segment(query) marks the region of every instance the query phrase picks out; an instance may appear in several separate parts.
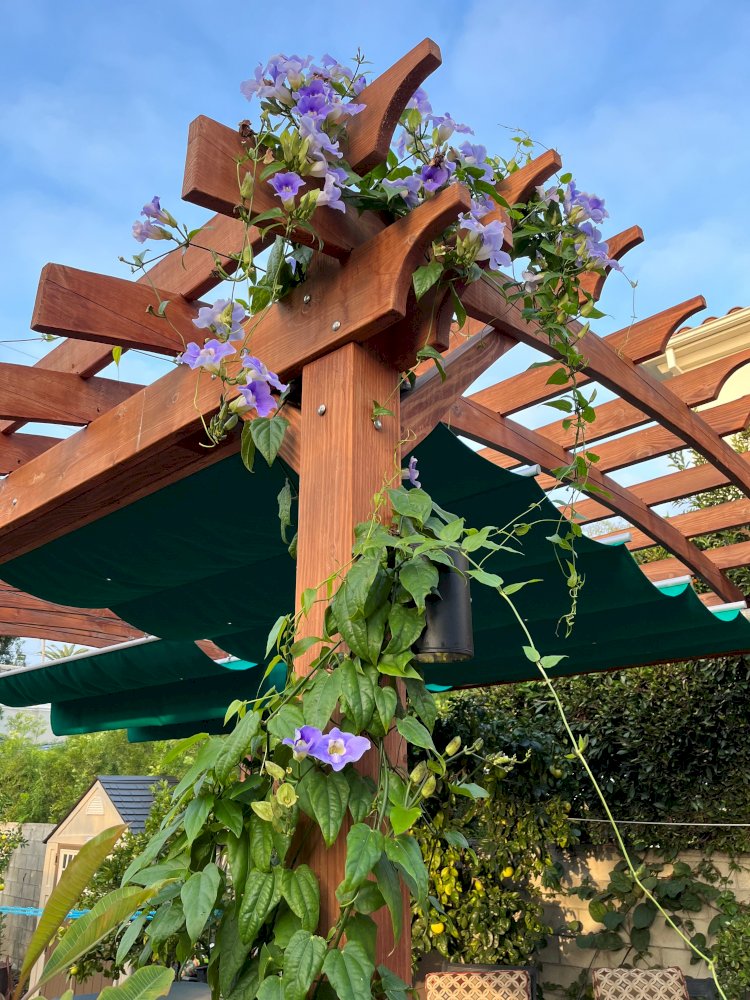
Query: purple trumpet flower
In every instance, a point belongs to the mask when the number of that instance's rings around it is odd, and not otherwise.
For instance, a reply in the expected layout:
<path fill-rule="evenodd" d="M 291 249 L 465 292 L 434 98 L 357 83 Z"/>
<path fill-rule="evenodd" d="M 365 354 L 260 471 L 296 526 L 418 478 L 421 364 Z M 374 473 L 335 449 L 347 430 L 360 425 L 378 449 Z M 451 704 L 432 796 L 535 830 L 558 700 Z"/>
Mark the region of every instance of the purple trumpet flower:
<path fill-rule="evenodd" d="M 172 239 L 172 235 L 160 226 L 157 226 L 147 220 L 145 222 L 138 220 L 133 223 L 132 230 L 132 235 L 139 243 L 143 243 L 148 239 L 162 240 L 165 239 Z"/>
<path fill-rule="evenodd" d="M 238 304 L 225 299 L 219 299 L 211 306 L 204 306 L 199 309 L 197 318 L 192 321 L 197 328 L 207 329 L 212 328 L 217 335 L 223 339 L 236 340 L 243 339 L 244 331 L 241 324 L 246 318 L 245 310 Z"/>
<path fill-rule="evenodd" d="M 274 387 L 280 392 L 284 392 L 288 389 L 288 385 L 281 383 L 277 375 L 269 370 L 258 358 L 250 355 L 244 355 L 242 362 L 242 366 L 248 370 L 248 382 L 264 382 Z"/>
<path fill-rule="evenodd" d="M 344 732 L 335 727 L 327 734 L 321 734 L 321 738 L 308 752 L 318 760 L 331 766 L 334 771 L 341 771 L 348 762 L 357 762 L 372 745 L 367 738 Z"/>
<path fill-rule="evenodd" d="M 411 456 L 407 468 L 401 470 L 401 477 L 403 481 L 409 481 L 410 485 L 415 488 L 421 488 L 421 484 L 419 480 L 419 471 L 417 468 L 417 460 L 416 456 Z"/>
<path fill-rule="evenodd" d="M 341 197 L 341 189 L 337 183 L 337 177 L 332 171 L 326 173 L 323 190 L 319 194 L 316 204 L 319 206 L 325 206 L 342 212 L 346 212 L 346 205 Z"/>
<path fill-rule="evenodd" d="M 297 173 L 293 172 L 289 172 L 279 171 L 272 176 L 268 182 L 270 186 L 274 189 L 275 194 L 280 197 L 284 206 L 292 204 L 299 190 L 305 183 Z"/>
<path fill-rule="evenodd" d="M 196 343 L 192 342 L 188 344 L 183 354 L 177 357 L 177 361 L 188 366 L 192 369 L 202 368 L 211 373 L 217 374 L 224 358 L 235 353 L 237 349 L 230 344 L 216 339 L 210 339 L 201 347 Z"/>
<path fill-rule="evenodd" d="M 241 412 L 255 408 L 259 417 L 267 417 L 278 408 L 278 402 L 273 396 L 267 381 L 252 381 L 245 385 L 238 386 L 238 390 L 245 404 L 234 408 Z"/>
<path fill-rule="evenodd" d="M 595 195 L 591 195 L 577 190 L 575 181 L 571 181 L 567 187 L 564 199 L 564 207 L 571 222 L 579 223 L 590 219 L 595 223 L 600 223 L 610 214 L 605 210 L 605 201 Z"/>
<path fill-rule="evenodd" d="M 406 105 L 407 109 L 416 109 L 423 115 L 432 113 L 432 107 L 427 94 L 423 88 L 418 88 L 414 93 L 409 101 Z"/>
<path fill-rule="evenodd" d="M 412 175 L 394 180 L 385 180 L 381 181 L 381 185 L 389 194 L 400 195 L 409 208 L 414 208 L 419 202 L 419 192 L 422 186 L 422 180 L 420 176 Z"/>
<path fill-rule="evenodd" d="M 302 726 L 301 728 L 295 729 L 294 736 L 282 739 L 283 744 L 292 747 L 294 758 L 297 760 L 302 760 L 310 754 L 312 748 L 318 744 L 322 737 L 322 731 L 316 727 L 310 726 Z"/>
<path fill-rule="evenodd" d="M 433 192 L 444 186 L 448 181 L 455 168 L 455 164 L 447 160 L 442 160 L 441 162 L 428 164 L 422 167 L 421 174 L 421 178 L 426 191 Z"/>

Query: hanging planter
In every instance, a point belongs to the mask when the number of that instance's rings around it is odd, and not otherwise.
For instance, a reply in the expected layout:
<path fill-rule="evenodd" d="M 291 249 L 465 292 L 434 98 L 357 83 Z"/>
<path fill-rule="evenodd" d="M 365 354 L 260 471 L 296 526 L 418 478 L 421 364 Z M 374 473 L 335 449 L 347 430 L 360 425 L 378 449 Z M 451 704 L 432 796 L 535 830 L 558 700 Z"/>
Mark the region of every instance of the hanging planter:
<path fill-rule="evenodd" d="M 470 660 L 474 655 L 470 584 L 469 577 L 465 574 L 469 567 L 468 557 L 459 552 L 452 556 L 455 568 L 439 565 L 438 595 L 427 596 L 425 605 L 426 611 L 426 627 L 412 649 L 416 658 L 421 663 L 450 663 Z"/>

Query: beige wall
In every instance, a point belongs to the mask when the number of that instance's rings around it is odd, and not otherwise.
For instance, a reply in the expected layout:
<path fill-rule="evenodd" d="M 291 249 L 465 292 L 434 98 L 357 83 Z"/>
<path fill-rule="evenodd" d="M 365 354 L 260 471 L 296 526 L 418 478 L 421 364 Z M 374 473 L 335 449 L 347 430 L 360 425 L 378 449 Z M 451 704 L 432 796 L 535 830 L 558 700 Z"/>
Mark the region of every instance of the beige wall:
<path fill-rule="evenodd" d="M 538 955 L 538 961 L 543 964 L 540 980 L 566 986 L 575 980 L 583 968 L 616 967 L 626 961 L 633 964 L 632 952 L 626 957 L 626 951 L 606 952 L 578 948 L 574 935 L 563 932 L 551 935 L 548 946 Z M 698 978 L 708 978 L 709 974 L 704 963 L 690 965 L 690 950 L 658 915 L 651 929 L 651 958 L 641 966 L 679 966 L 686 975 Z M 567 873 L 563 883 L 567 887 L 580 885 L 587 874 L 600 890 L 609 882 L 609 873 L 622 857 L 612 848 L 603 848 L 593 851 L 569 852 L 564 867 Z M 555 929 L 563 928 L 566 922 L 581 921 L 584 933 L 602 929 L 589 915 L 588 902 L 578 898 L 550 894 L 545 908 L 548 921 Z M 711 860 L 721 872 L 729 877 L 729 886 L 742 901 L 750 902 L 750 871 L 730 872 L 728 857 L 716 854 Z M 702 913 L 691 914 L 696 930 L 705 932 L 715 911 L 706 907 Z M 699 852 L 685 852 L 679 859 L 694 867 L 703 858 Z M 750 855 L 738 859 L 743 868 L 750 868 Z"/>
<path fill-rule="evenodd" d="M 28 844 L 13 851 L 9 867 L 3 879 L 5 887 L 0 893 L 0 905 L 11 907 L 38 907 L 46 848 L 43 840 L 54 828 L 54 824 L 22 824 L 22 832 Z M 16 969 L 21 963 L 37 923 L 37 917 L 8 914 L 5 919 L 2 945 L 0 949 L 0 960 L 8 955 Z M 17 829 L 17 824 L 0 824 L 0 830 Z"/>

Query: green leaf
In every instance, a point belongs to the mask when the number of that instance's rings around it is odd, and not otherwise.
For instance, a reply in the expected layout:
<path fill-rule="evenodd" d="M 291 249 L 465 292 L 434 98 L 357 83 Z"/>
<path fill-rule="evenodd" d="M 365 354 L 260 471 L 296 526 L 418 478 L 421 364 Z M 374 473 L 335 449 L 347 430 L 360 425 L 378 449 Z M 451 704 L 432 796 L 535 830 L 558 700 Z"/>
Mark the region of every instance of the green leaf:
<path fill-rule="evenodd" d="M 375 953 L 378 929 L 372 917 L 361 912 L 357 911 L 350 916 L 346 925 L 346 935 L 347 941 L 359 943 L 366 953 L 373 956 Z"/>
<path fill-rule="evenodd" d="M 378 967 L 378 972 L 380 976 L 381 985 L 387 1000 L 409 1000 L 411 993 L 411 987 L 383 964 Z"/>
<path fill-rule="evenodd" d="M 429 732 L 424 726 L 411 716 L 406 717 L 398 720 L 397 725 L 398 732 L 411 744 L 429 750 L 435 750 L 435 745 Z"/>
<path fill-rule="evenodd" d="M 342 678 L 340 669 L 336 669 L 330 672 L 320 671 L 317 676 L 312 686 L 307 692 L 303 700 L 303 713 L 306 724 L 322 729 L 328 724 L 335 709 L 342 690 Z"/>
<path fill-rule="evenodd" d="M 226 849 L 232 881 L 237 896 L 241 896 L 242 891 L 247 878 L 249 863 L 249 850 L 248 837 L 244 836 L 236 837 L 230 834 L 227 838 Z"/>
<path fill-rule="evenodd" d="M 283 441 L 289 422 L 284 418 L 278 415 L 273 417 L 257 417 L 249 422 L 250 432 L 255 445 L 270 467 L 275 460 Z"/>
<path fill-rule="evenodd" d="M 384 838 L 382 832 L 374 829 L 363 823 L 358 823 L 351 828 L 347 836 L 346 847 L 346 855 L 344 879 L 339 888 L 342 893 L 349 893 L 355 890 L 365 882 L 382 854 L 384 843 Z"/>
<path fill-rule="evenodd" d="M 98 1000 L 155 1000 L 168 994 L 174 979 L 174 970 L 156 965 L 152 965 L 139 969 L 125 979 L 121 985 L 104 987 L 99 995 Z"/>
<path fill-rule="evenodd" d="M 414 272 L 412 280 L 415 293 L 417 300 L 421 299 L 428 290 L 439 281 L 443 271 L 443 265 L 437 261 L 432 261 L 430 264 L 421 266 Z"/>
<path fill-rule="evenodd" d="M 156 887 L 144 888 L 130 886 L 117 889 L 103 897 L 86 913 L 68 927 L 62 939 L 45 965 L 40 979 L 37 985 L 41 986 L 57 974 L 64 971 L 79 958 L 91 950 L 110 933 L 156 893 Z"/>
<path fill-rule="evenodd" d="M 115 365 L 119 367 L 120 362 L 122 354 L 122 346 L 118 345 L 112 348 L 112 358 Z"/>
<path fill-rule="evenodd" d="M 417 352 L 416 357 L 417 361 L 433 360 L 440 376 L 441 382 L 445 382 L 447 376 L 443 362 L 443 357 L 435 348 L 430 345 L 425 345 Z"/>
<path fill-rule="evenodd" d="M 319 921 L 320 891 L 317 877 L 307 865 L 302 864 L 293 869 L 284 871 L 282 883 L 282 893 L 290 909 L 302 922 L 302 927 L 308 931 L 314 931 L 317 927 Z"/>
<path fill-rule="evenodd" d="M 399 579 L 402 585 L 413 598 L 418 609 L 423 611 L 425 606 L 425 598 L 438 584 L 438 570 L 425 556 L 417 556 L 402 564 L 399 573 Z"/>
<path fill-rule="evenodd" d="M 217 899 L 221 880 L 221 876 L 217 866 L 212 861 L 200 872 L 194 873 L 183 885 L 180 893 L 185 915 L 187 933 L 193 943 L 198 940 L 212 912 Z"/>
<path fill-rule="evenodd" d="M 464 850 L 469 848 L 469 843 L 464 834 L 458 830 L 447 830 L 442 833 L 443 838 L 450 846 Z"/>
<path fill-rule="evenodd" d="M 244 421 L 241 433 L 241 444 L 240 453 L 241 459 L 248 471 L 253 472 L 254 463 L 256 448 L 252 433 L 252 421 Z"/>
<path fill-rule="evenodd" d="M 185 923 L 185 919 L 181 901 L 172 900 L 160 906 L 147 928 L 146 933 L 151 944 L 159 944 L 181 931 Z"/>
<path fill-rule="evenodd" d="M 404 834 L 394 838 L 385 838 L 385 849 L 388 859 L 401 870 L 413 894 L 422 905 L 427 900 L 428 882 L 428 875 L 419 844 L 413 836 L 408 834 Z"/>
<path fill-rule="evenodd" d="M 430 731 L 434 728 L 437 717 L 437 706 L 433 694 L 429 691 L 421 678 L 416 679 L 410 678 L 406 680 L 407 693 L 411 707 Z"/>
<path fill-rule="evenodd" d="M 232 986 L 237 976 L 242 968 L 251 949 L 250 945 L 245 944 L 240 937 L 237 910 L 238 904 L 235 900 L 224 911 L 220 925 L 217 932 L 216 945 L 219 951 L 220 960 L 218 972 L 218 976 L 221 995 L 225 997 L 231 992 Z"/>
<path fill-rule="evenodd" d="M 229 735 L 221 738 L 221 746 L 214 765 L 214 769 L 217 779 L 223 783 L 227 782 L 234 770 L 249 752 L 253 740 L 260 728 L 260 715 L 256 712 L 247 712 Z"/>
<path fill-rule="evenodd" d="M 263 924 L 280 899 L 280 879 L 276 877 L 275 872 L 261 872 L 257 870 L 253 870 L 249 873 L 239 913 L 239 926 L 241 939 L 247 944 L 252 944 Z"/>
<path fill-rule="evenodd" d="M 389 731 L 398 703 L 398 698 L 395 690 L 389 686 L 383 687 L 376 685 L 374 692 L 376 709 L 384 734 Z"/>
<path fill-rule="evenodd" d="M 285 479 L 284 485 L 277 496 L 278 512 L 280 527 L 281 538 L 285 545 L 288 541 L 286 533 L 288 528 L 292 526 L 291 511 L 293 495 L 291 485 L 289 480 Z"/>
<path fill-rule="evenodd" d="M 344 772 L 350 789 L 348 807 L 354 823 L 359 823 L 368 815 L 372 808 L 376 790 L 374 783 L 371 778 L 361 775 L 354 768 L 347 768 Z"/>
<path fill-rule="evenodd" d="M 393 929 L 394 942 L 399 942 L 403 929 L 403 899 L 401 891 L 401 885 L 397 870 L 384 852 L 374 869 L 378 887 L 384 899 L 390 915 Z"/>
<path fill-rule="evenodd" d="M 288 703 L 281 708 L 276 715 L 271 718 L 267 724 L 267 728 L 270 733 L 280 739 L 293 736 L 295 730 L 304 726 L 304 717 L 300 704 Z"/>
<path fill-rule="evenodd" d="M 184 820 L 185 833 L 187 838 L 188 845 L 192 844 L 201 831 L 212 809 L 214 802 L 214 795 L 206 794 L 208 795 L 199 795 L 190 802 L 186 810 Z"/>
<path fill-rule="evenodd" d="M 550 375 L 546 381 L 548 385 L 565 385 L 569 382 L 570 378 L 568 371 L 564 368 L 558 368 Z"/>
<path fill-rule="evenodd" d="M 461 783 L 453 784 L 449 783 L 448 787 L 453 793 L 476 800 L 477 799 L 486 799 L 491 797 L 489 793 L 485 788 L 475 783 L 471 782 L 469 783 Z"/>
<path fill-rule="evenodd" d="M 394 805 L 390 811 L 389 818 L 395 835 L 399 835 L 408 831 L 421 816 L 421 808 L 417 806 L 409 808 L 399 805 Z"/>
<path fill-rule="evenodd" d="M 634 928 L 641 929 L 648 928 L 653 924 L 657 911 L 653 903 L 649 902 L 642 902 L 637 905 L 633 911 L 632 922 Z"/>
<path fill-rule="evenodd" d="M 349 793 L 349 786 L 345 777 L 341 772 L 332 772 L 326 775 L 316 768 L 312 768 L 298 785 L 301 807 L 320 827 L 326 846 L 331 847 L 337 838 L 347 808 Z"/>
<path fill-rule="evenodd" d="M 263 980 L 258 989 L 256 996 L 256 1000 L 285 1000 L 284 986 L 281 978 L 278 975 L 274 974 Z"/>
<path fill-rule="evenodd" d="M 225 828 L 238 837 L 242 834 L 243 828 L 243 810 L 239 803 L 228 799 L 221 799 L 216 801 L 214 807 L 217 818 Z"/>
<path fill-rule="evenodd" d="M 284 1000 L 304 1000 L 310 988 L 322 969 L 327 950 L 326 940 L 303 929 L 296 932 L 289 941 L 284 953 L 283 964 Z"/>
<path fill-rule="evenodd" d="M 544 669 L 551 669 L 558 665 L 559 663 L 568 658 L 567 655 L 549 655 L 541 658 L 540 663 Z"/>
<path fill-rule="evenodd" d="M 117 841 L 127 828 L 124 823 L 103 831 L 85 844 L 64 871 L 45 906 L 36 929 L 28 946 L 19 975 L 16 996 L 20 996 L 34 965 L 51 941 L 99 867 L 109 855 Z"/>
<path fill-rule="evenodd" d="M 119 941 L 115 960 L 115 964 L 119 966 L 123 964 L 128 954 L 138 938 L 148 918 L 148 913 L 142 913 L 138 916 L 133 918 Z"/>
<path fill-rule="evenodd" d="M 432 499 L 421 489 L 411 489 L 407 490 L 403 488 L 387 490 L 394 511 L 401 516 L 413 519 L 421 525 L 428 520 L 432 512 Z"/>
<path fill-rule="evenodd" d="M 271 860 L 274 848 L 273 839 L 273 830 L 270 824 L 254 814 L 250 819 L 247 833 L 249 856 L 253 867 L 268 873 L 271 869 Z"/>
<path fill-rule="evenodd" d="M 385 649 L 385 654 L 396 654 L 410 649 L 422 633 L 425 626 L 424 614 L 417 609 L 408 607 L 398 603 L 391 606 L 388 616 L 388 627 L 391 637 Z"/>
<path fill-rule="evenodd" d="M 353 660 L 349 659 L 337 671 L 341 676 L 342 696 L 346 703 L 346 714 L 353 724 L 357 733 L 366 728 L 372 717 L 375 707 L 375 693 L 378 686 L 378 672 L 373 668 L 367 668 L 359 672 Z"/>
<path fill-rule="evenodd" d="M 495 588 L 501 587 L 503 583 L 503 579 L 499 575 L 490 573 L 480 569 L 468 569 L 468 575 L 483 585 Z"/>
<path fill-rule="evenodd" d="M 603 901 L 596 899 L 589 901 L 588 911 L 591 917 L 596 923 L 603 923 L 606 915 L 609 911 L 608 908 Z"/>
<path fill-rule="evenodd" d="M 358 942 L 348 942 L 341 950 L 328 950 L 323 965 L 323 970 L 338 995 L 339 1000 L 364 1000 L 372 996 L 370 981 L 374 972 L 374 962 Z"/>

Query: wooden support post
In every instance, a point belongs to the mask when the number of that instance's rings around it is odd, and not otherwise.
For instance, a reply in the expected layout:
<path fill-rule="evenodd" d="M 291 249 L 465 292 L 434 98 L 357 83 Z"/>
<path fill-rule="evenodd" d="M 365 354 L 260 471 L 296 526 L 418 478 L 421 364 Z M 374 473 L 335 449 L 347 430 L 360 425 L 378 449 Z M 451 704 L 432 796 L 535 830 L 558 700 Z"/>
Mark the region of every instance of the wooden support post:
<path fill-rule="evenodd" d="M 304 366 L 302 385 L 302 425 L 300 439 L 300 476 L 297 601 L 305 588 L 318 585 L 351 558 L 354 526 L 371 515 L 373 495 L 398 474 L 400 425 L 398 384 L 399 373 L 356 344 L 350 343 Z M 318 875 L 321 891 L 321 928 L 325 933 L 337 920 L 340 909 L 334 893 L 344 875 L 347 825 L 346 820 L 337 842 L 328 850 L 321 840 L 311 846 L 307 862 Z M 378 926 L 377 963 L 384 963 L 406 981 L 410 981 L 411 960 L 409 907 L 405 896 L 402 940 L 394 946 L 390 917 L 385 908 L 373 915 Z M 386 748 L 391 762 L 405 767 L 406 747 L 397 733 L 387 737 Z M 321 634 L 324 601 L 315 605 L 305 625 L 310 634 Z M 395 415 L 381 417 L 382 429 L 376 429 L 371 416 L 373 400 L 391 409 Z M 378 762 L 370 751 L 356 767 L 376 779 Z M 303 657 L 298 662 L 298 672 L 305 674 L 310 662 Z"/>

